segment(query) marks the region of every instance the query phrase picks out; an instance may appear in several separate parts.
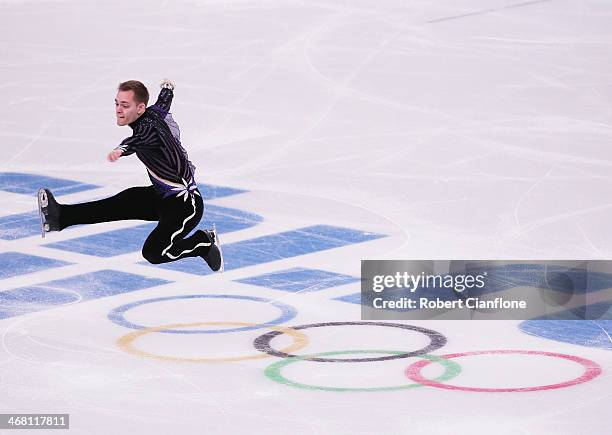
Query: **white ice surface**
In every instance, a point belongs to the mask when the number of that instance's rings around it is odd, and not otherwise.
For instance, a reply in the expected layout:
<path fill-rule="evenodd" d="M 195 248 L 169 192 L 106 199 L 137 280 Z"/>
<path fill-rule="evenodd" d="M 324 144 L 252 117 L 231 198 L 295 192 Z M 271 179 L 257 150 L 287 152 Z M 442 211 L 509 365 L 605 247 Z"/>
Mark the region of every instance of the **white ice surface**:
<path fill-rule="evenodd" d="M 604 374 L 590 382 L 564 389 L 526 393 L 472 393 L 428 388 L 376 393 L 340 393 L 303 390 L 271 382 L 262 372 L 274 358 L 227 363 L 193 363 L 142 358 L 122 351 L 116 341 L 130 331 L 107 320 L 109 310 L 134 300 L 197 293 L 245 294 L 283 301 L 299 309 L 291 324 L 359 320 L 359 306 L 330 299 L 358 291 L 358 284 L 298 295 L 239 283 L 233 280 L 299 266 L 359 276 L 360 259 L 611 259 L 612 78 L 612 4 L 602 0 L 276 1 L 14 1 L 0 1 L 0 172 L 28 172 L 95 183 L 104 187 L 64 197 L 67 202 L 83 201 L 147 182 L 145 170 L 134 156 L 110 165 L 104 156 L 131 132 L 114 126 L 113 99 L 118 82 L 133 78 L 144 81 L 155 95 L 158 81 L 167 76 L 177 83 L 173 111 L 200 182 L 242 188 L 250 193 L 214 200 L 216 204 L 261 214 L 263 224 L 223 236 L 224 244 L 323 222 L 389 235 L 384 239 L 203 277 L 139 265 L 140 252 L 101 260 L 43 247 L 39 237 L 0 242 L 0 251 L 15 251 L 75 262 L 74 266 L 0 280 L 1 291 L 106 268 L 169 279 L 171 284 L 0 321 L 0 412 L 70 413 L 73 434 L 415 434 L 607 434 L 612 430 L 610 414 L 612 355 L 609 351 L 549 341 L 519 332 L 516 322 L 420 322 L 448 336 L 448 344 L 436 354 L 495 349 L 545 350 L 587 357 L 602 366 Z M 457 359 L 464 370 L 455 384 L 486 387 L 518 387 L 560 382 L 580 374 L 572 363 L 527 356 L 480 356 Z M 401 372 L 414 359 L 365 364 L 297 362 L 282 372 L 298 382 L 337 386 L 389 386 L 407 382 Z M 226 357 L 252 354 L 251 342 L 261 331 L 214 335 L 151 334 L 135 342 L 144 351 L 178 357 Z M 269 306 L 251 305 L 241 309 L 231 300 L 213 307 L 196 300 L 188 309 L 180 304 L 152 305 L 135 314 L 156 324 L 219 321 L 261 322 L 276 314 Z M 403 350 L 424 344 L 415 333 L 345 328 L 306 331 L 311 343 L 303 352 L 373 349 Z M 2 215 L 32 210 L 33 204 L 21 195 L 0 192 Z M 70 235 L 94 234 L 103 227 L 80 227 Z M 115 223 L 102 228 L 119 228 L 133 224 Z M 64 240 L 65 232 L 46 240 Z"/>

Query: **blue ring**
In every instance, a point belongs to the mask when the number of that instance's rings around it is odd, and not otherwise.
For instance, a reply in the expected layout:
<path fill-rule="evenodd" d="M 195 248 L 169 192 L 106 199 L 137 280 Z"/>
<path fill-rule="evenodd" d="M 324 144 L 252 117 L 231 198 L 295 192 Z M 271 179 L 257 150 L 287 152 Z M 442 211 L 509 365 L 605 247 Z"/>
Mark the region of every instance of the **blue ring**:
<path fill-rule="evenodd" d="M 280 324 L 288 321 L 292 319 L 298 314 L 294 307 L 267 299 L 258 297 L 235 295 L 213 294 L 198 294 L 194 295 L 172 296 L 141 300 L 120 306 L 112 310 L 107 316 L 109 320 L 121 326 L 132 329 L 144 329 L 148 327 L 129 322 L 124 316 L 127 311 L 135 307 L 146 304 L 170 300 L 181 299 L 206 298 L 217 299 L 231 299 L 246 300 L 258 302 L 267 303 L 277 308 L 281 311 L 281 315 L 274 320 L 256 325 L 235 328 L 223 329 L 217 329 L 169 330 L 161 330 L 156 332 L 170 333 L 189 334 L 207 333 L 211 334 L 216 333 L 225 333 L 252 330 L 263 328 Z"/>

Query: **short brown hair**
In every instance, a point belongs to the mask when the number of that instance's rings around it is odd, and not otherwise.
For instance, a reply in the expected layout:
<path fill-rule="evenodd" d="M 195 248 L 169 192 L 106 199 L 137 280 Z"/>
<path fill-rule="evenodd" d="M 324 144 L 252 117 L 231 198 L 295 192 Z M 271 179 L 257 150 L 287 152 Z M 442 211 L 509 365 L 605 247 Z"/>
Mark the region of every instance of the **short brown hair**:
<path fill-rule="evenodd" d="M 127 91 L 132 90 L 134 93 L 134 99 L 137 104 L 143 103 L 147 106 L 149 98 L 149 93 L 146 87 L 142 82 L 135 80 L 129 80 L 119 84 L 118 89 L 120 91 Z"/>

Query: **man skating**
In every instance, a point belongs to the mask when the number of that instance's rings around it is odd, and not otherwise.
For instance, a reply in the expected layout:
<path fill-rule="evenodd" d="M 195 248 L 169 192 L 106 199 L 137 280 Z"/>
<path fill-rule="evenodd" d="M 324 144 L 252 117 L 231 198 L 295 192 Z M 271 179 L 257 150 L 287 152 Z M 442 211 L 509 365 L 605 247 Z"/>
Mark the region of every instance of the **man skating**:
<path fill-rule="evenodd" d="M 173 97 L 174 84 L 166 79 L 162 82 L 158 99 L 154 105 L 147 107 L 149 96 L 147 88 L 140 81 L 130 80 L 119 85 L 115 101 L 117 124 L 121 126 L 129 125 L 134 133 L 108 154 L 108 160 L 113 163 L 120 158 L 134 153 L 145 164 L 152 185 L 144 187 L 133 187 L 123 191 L 112 197 L 103 200 L 71 205 L 58 204 L 49 189 L 39 189 L 38 197 L 44 236 L 45 232 L 60 231 L 72 225 L 87 224 L 134 219 L 149 221 L 158 221 L 158 225 L 147 238 L 142 249 L 143 257 L 151 263 L 156 264 L 174 261 L 187 257 L 202 257 L 213 271 L 223 270 L 223 260 L 215 228 L 205 231 L 197 230 L 193 235 L 186 237 L 198 224 L 203 214 L 203 201 L 194 178 L 195 168 L 189 160 L 187 153 L 181 144 L 179 128 L 169 112 Z"/>

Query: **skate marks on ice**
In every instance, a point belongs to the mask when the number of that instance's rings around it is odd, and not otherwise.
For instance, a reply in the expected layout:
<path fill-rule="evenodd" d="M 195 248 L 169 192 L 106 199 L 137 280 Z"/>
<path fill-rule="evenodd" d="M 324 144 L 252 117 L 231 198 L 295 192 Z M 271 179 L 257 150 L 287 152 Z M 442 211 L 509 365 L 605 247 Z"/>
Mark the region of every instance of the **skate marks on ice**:
<path fill-rule="evenodd" d="M 612 320 L 607 318 L 596 320 L 528 320 L 523 322 L 519 325 L 519 329 L 528 334 L 552 340 L 584 346 L 612 350 Z"/>
<path fill-rule="evenodd" d="M 288 269 L 279 271 L 236 280 L 236 282 L 262 287 L 290 292 L 310 292 L 322 290 L 338 286 L 360 282 L 359 278 L 347 275 L 316 269 L 312 269 L 301 267 Z"/>
<path fill-rule="evenodd" d="M 98 271 L 74 276 L 67 278 L 45 282 L 34 285 L 12 289 L 0 292 L 0 319 L 24 315 L 29 313 L 47 310 L 60 306 L 102 298 L 144 289 L 169 283 L 169 281 L 161 279 L 142 276 L 135 274 L 111 270 L 100 270 Z"/>
<path fill-rule="evenodd" d="M 4 172 L 0 172 L 0 191 L 3 191 L 31 196 L 34 196 L 40 187 L 49 188 L 52 192 L 58 196 L 70 194 L 98 188 L 99 186 L 74 180 L 64 179 L 27 173 Z"/>
<path fill-rule="evenodd" d="M 13 252 L 9 251 L 0 253 L 0 264 L 2 267 L 0 270 L 0 279 L 4 279 L 32 273 L 73 264 L 69 262 L 38 256 L 17 252 Z"/>

